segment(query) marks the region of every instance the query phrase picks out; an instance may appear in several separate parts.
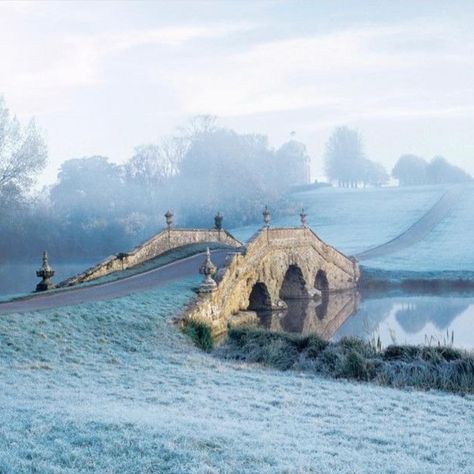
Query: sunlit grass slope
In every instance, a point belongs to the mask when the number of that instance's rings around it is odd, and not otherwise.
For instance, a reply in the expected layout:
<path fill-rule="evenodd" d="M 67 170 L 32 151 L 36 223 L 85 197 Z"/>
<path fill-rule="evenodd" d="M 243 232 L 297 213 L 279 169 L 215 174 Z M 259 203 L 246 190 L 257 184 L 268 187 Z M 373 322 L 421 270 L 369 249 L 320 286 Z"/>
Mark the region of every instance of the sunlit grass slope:
<path fill-rule="evenodd" d="M 444 186 L 418 186 L 420 187 L 349 189 L 342 189 L 330 187 L 292 194 L 290 198 L 296 208 L 304 206 L 308 215 L 308 222 L 311 227 L 322 239 L 349 255 L 356 255 L 363 251 L 385 243 L 395 238 L 408 229 L 418 220 L 438 201 L 448 188 Z M 452 271 L 474 271 L 474 247 L 472 243 L 474 236 L 474 187 L 468 185 L 460 190 L 458 200 L 449 214 L 441 220 L 431 232 L 419 242 L 395 253 L 362 262 L 364 266 L 383 270 L 427 272 Z M 299 213 L 295 211 L 295 216 L 276 218 L 271 223 L 276 226 L 292 226 L 299 225 Z M 253 228 L 247 227 L 233 230 L 238 238 L 248 238 Z"/>
<path fill-rule="evenodd" d="M 9 315 L 0 317 L 0 472 L 74 473 L 78 472 L 125 473 L 240 473 L 308 472 L 367 473 L 394 472 L 416 473 L 441 472 L 469 473 L 474 462 L 474 399 L 437 393 L 408 392 L 366 385 L 332 381 L 292 371 L 281 372 L 219 360 L 199 350 L 167 320 L 193 296 L 192 287 L 199 281 L 197 277 L 173 283 L 154 291 L 113 300 L 48 311 Z"/>
<path fill-rule="evenodd" d="M 428 211 L 442 195 L 446 190 L 441 187 L 422 187 L 399 188 L 397 187 L 383 188 L 347 189 L 328 187 L 292 194 L 290 198 L 296 210 L 294 216 L 273 219 L 272 226 L 300 226 L 299 209 L 303 206 L 308 216 L 308 224 L 322 239 L 349 255 L 353 255 L 391 240 L 403 232 Z M 233 230 L 234 235 L 238 238 L 247 238 L 254 231 L 254 227 L 248 227 Z"/>
<path fill-rule="evenodd" d="M 389 270 L 412 270 L 428 272 L 441 270 L 446 271 L 474 271 L 474 186 L 467 186 L 462 191 L 459 199 L 449 215 L 438 224 L 426 238 L 412 246 L 401 251 L 376 259 L 363 262 L 367 266 Z"/>

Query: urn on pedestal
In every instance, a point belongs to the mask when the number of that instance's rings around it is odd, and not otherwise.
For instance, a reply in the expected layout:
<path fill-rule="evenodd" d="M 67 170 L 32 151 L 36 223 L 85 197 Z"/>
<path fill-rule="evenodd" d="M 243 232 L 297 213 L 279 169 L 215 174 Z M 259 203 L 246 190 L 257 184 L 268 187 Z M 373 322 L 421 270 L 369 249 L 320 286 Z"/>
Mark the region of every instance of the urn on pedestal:
<path fill-rule="evenodd" d="M 200 274 L 204 275 L 204 278 L 199 288 L 199 293 L 208 293 L 212 292 L 217 288 L 217 284 L 213 278 L 213 276 L 216 272 L 217 268 L 216 267 L 211 260 L 210 250 L 207 247 L 206 255 L 205 259 L 200 268 L 199 271 Z"/>
<path fill-rule="evenodd" d="M 36 272 L 37 277 L 43 278 L 41 282 L 36 285 L 36 291 L 45 291 L 54 288 L 54 286 L 50 279 L 54 276 L 55 272 L 49 265 L 48 260 L 48 256 L 47 251 L 43 251 L 43 262 L 41 268 L 38 270 Z"/>

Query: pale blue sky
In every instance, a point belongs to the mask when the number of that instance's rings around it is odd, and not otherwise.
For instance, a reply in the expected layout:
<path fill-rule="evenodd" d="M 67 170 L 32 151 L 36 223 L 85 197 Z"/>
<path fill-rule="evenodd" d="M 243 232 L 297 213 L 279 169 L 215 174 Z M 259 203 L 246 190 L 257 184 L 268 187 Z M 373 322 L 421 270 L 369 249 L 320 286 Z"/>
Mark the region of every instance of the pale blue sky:
<path fill-rule="evenodd" d="M 47 135 L 51 160 L 41 182 L 54 181 L 59 163 L 69 158 L 101 153 L 120 163 L 130 156 L 135 145 L 158 140 L 195 113 L 218 114 L 221 123 L 243 132 L 266 133 L 275 146 L 287 140 L 292 129 L 307 144 L 313 160 L 313 177 L 321 177 L 324 144 L 334 126 L 345 124 L 359 129 L 364 138 L 368 157 L 380 161 L 390 168 L 401 153 L 412 152 L 429 158 L 438 153 L 474 173 L 474 7 L 472 1 L 356 1 L 196 2 L 0 2 L 0 90 L 12 111 L 25 120 L 34 115 Z"/>

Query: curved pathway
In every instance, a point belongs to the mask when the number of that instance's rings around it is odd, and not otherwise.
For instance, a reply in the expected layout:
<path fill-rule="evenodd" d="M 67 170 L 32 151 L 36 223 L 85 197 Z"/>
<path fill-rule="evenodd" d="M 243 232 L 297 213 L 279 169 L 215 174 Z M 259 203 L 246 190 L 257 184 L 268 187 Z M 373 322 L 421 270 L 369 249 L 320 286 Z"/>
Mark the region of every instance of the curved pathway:
<path fill-rule="evenodd" d="M 198 274 L 199 268 L 202 263 L 204 252 L 162 266 L 148 271 L 117 280 L 94 285 L 63 289 L 56 291 L 37 294 L 18 299 L 0 303 L 0 314 L 48 309 L 63 306 L 74 305 L 92 301 L 104 300 L 127 295 L 131 293 L 145 290 L 161 286 L 171 281 L 192 276 Z M 212 260 L 219 268 L 224 262 L 229 250 L 217 250 L 212 252 Z"/>
<path fill-rule="evenodd" d="M 457 187 L 446 191 L 443 195 L 433 206 L 430 210 L 426 212 L 423 216 L 404 232 L 395 238 L 383 244 L 367 250 L 355 256 L 360 260 L 366 260 L 381 257 L 401 250 L 411 246 L 425 238 L 444 218 L 448 216 L 455 204 L 459 201 L 462 189 Z"/>

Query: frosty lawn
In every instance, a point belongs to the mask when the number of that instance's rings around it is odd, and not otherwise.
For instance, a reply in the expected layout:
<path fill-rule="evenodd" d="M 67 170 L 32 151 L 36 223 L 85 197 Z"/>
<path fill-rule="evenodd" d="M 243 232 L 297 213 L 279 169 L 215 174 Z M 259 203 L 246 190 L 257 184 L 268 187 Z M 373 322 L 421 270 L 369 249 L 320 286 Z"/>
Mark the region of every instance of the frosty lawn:
<path fill-rule="evenodd" d="M 428 211 L 446 191 L 446 186 L 416 186 L 418 187 L 350 189 L 324 188 L 291 194 L 290 199 L 295 208 L 294 216 L 276 217 L 271 223 L 276 226 L 299 226 L 298 208 L 304 206 L 308 215 L 308 223 L 323 240 L 349 255 L 354 255 L 382 244 L 396 237 L 405 231 Z M 440 222 L 426 238 L 410 247 L 396 253 L 370 260 L 364 260 L 363 265 L 367 267 L 395 271 L 437 272 L 444 271 L 461 272 L 474 270 L 474 247 L 472 243 L 474 232 L 474 186 L 465 185 L 462 190 L 461 197 L 450 214 Z M 240 240 L 248 238 L 254 228 L 250 226 L 231 231 Z"/>
<path fill-rule="evenodd" d="M 145 294 L 51 311 L 4 316 L 0 320 L 0 417 L 0 473 L 29 472 L 56 473 L 68 472 L 163 472 L 182 473 L 233 472 L 237 473 L 276 472 L 414 472 L 472 472 L 474 433 L 474 398 L 437 393 L 409 392 L 355 383 L 333 381 L 302 373 L 274 371 L 255 366 L 220 361 L 196 349 L 188 339 L 167 322 L 168 318 L 192 296 L 191 288 L 199 280 L 195 277 Z"/>
<path fill-rule="evenodd" d="M 294 215 L 285 217 L 275 217 L 272 221 L 273 226 L 300 226 L 298 213 L 303 206 L 308 215 L 308 224 L 323 240 L 349 255 L 354 255 L 367 249 L 384 243 L 402 233 L 431 208 L 446 190 L 442 187 L 423 186 L 422 187 L 396 188 L 345 189 L 330 187 L 292 194 L 289 198 L 295 209 Z M 255 231 L 255 225 L 231 230 L 232 234 L 243 242 Z"/>

